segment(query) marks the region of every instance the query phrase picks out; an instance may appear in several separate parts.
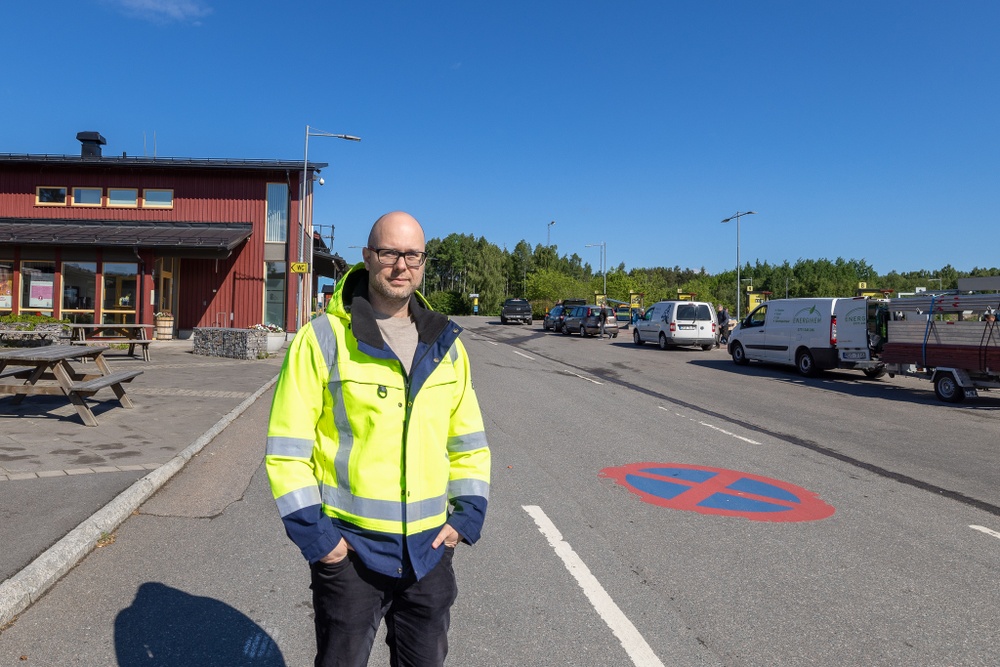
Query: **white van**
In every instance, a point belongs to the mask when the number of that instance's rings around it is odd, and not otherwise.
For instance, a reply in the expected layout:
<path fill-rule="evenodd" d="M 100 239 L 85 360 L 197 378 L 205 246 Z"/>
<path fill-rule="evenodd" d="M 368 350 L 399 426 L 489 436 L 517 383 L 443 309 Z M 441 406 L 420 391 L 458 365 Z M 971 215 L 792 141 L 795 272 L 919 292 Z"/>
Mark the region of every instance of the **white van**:
<path fill-rule="evenodd" d="M 874 311 L 877 301 L 860 298 L 807 298 L 771 300 L 757 307 L 740 322 L 729 338 L 728 349 L 736 365 L 744 365 L 753 360 L 795 366 L 802 375 L 813 376 L 822 370 L 836 368 L 855 368 L 864 370 L 869 377 L 879 377 L 884 371 L 881 362 L 872 360 L 871 350 L 872 338 L 867 325 L 875 322 Z"/>
<path fill-rule="evenodd" d="M 633 339 L 636 345 L 641 345 L 646 342 L 657 342 L 661 350 L 676 346 L 700 346 L 704 350 L 713 349 L 716 339 L 717 323 L 715 311 L 711 303 L 690 301 L 660 301 L 649 307 L 642 318 L 637 321 L 633 330 Z"/>

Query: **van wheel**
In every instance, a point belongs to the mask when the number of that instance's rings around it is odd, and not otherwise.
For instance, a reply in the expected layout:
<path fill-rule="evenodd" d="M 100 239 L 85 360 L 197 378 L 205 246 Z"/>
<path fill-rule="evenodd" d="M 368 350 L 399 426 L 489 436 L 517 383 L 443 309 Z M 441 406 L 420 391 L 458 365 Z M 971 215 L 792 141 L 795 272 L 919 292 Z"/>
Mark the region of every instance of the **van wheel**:
<path fill-rule="evenodd" d="M 704 351 L 708 351 L 713 349 L 714 345 L 702 345 L 702 350 Z"/>
<path fill-rule="evenodd" d="M 877 368 L 869 368 L 863 369 L 864 374 L 871 379 L 878 379 L 886 375 L 887 371 L 884 366 L 881 366 Z"/>
<path fill-rule="evenodd" d="M 938 375 L 934 386 L 936 395 L 940 401 L 951 403 L 957 403 L 962 401 L 965 397 L 964 390 L 959 386 L 952 373 L 945 372 Z"/>
<path fill-rule="evenodd" d="M 733 345 L 731 354 L 733 360 L 736 365 L 744 366 L 749 364 L 749 360 L 746 356 L 743 346 L 738 342 Z"/>
<path fill-rule="evenodd" d="M 798 355 L 796 359 L 796 364 L 800 374 L 807 377 L 814 377 L 817 373 L 816 365 L 813 357 L 808 350 L 803 350 Z"/>
<path fill-rule="evenodd" d="M 667 339 L 665 335 L 661 332 L 658 339 L 659 349 L 664 350 L 668 349 Z"/>
<path fill-rule="evenodd" d="M 565 323 L 563 323 L 561 328 L 561 332 L 565 335 L 569 335 L 570 332 Z"/>
<path fill-rule="evenodd" d="M 638 330 L 637 329 L 633 329 L 633 340 L 636 345 L 640 345 L 644 344 L 644 342 L 641 338 Z"/>

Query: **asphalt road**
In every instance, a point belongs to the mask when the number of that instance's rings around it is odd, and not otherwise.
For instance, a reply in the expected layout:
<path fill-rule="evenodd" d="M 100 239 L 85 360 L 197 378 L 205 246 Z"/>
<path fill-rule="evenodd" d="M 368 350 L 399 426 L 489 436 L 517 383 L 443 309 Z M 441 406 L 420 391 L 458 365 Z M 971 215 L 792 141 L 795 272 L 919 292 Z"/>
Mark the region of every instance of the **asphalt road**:
<path fill-rule="evenodd" d="M 502 326 L 487 318 L 461 318 L 495 459 L 487 529 L 477 546 L 460 548 L 456 560 L 461 592 L 453 617 L 450 665 L 735 665 L 995 665 L 1000 636 L 997 607 L 1000 559 L 1000 459 L 997 455 L 1000 397 L 985 396 L 956 406 L 937 403 L 929 384 L 910 379 L 867 380 L 859 373 L 833 372 L 812 380 L 775 367 L 736 368 L 723 351 L 673 350 L 633 346 L 627 330 L 613 342 L 542 333 L 539 326 Z M 0 665 L 311 665 L 312 637 L 306 569 L 297 551 L 284 537 L 260 467 L 268 394 L 264 395 L 119 529 L 112 544 L 95 551 L 0 635 Z M 825 518 L 792 522 L 698 513 L 656 505 L 612 479 L 614 469 L 641 463 L 724 469 L 789 485 L 833 512 Z M 387 664 L 385 650 L 378 642 L 370 664 Z"/>

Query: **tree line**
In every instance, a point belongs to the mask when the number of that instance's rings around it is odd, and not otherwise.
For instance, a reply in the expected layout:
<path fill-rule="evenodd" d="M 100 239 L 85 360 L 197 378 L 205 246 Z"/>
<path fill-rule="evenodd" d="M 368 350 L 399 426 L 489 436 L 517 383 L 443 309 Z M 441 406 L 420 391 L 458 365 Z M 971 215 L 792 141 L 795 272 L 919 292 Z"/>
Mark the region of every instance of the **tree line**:
<path fill-rule="evenodd" d="M 773 265 L 767 262 L 745 263 L 740 270 L 741 287 L 737 290 L 735 269 L 712 275 L 704 269 L 674 267 L 636 268 L 626 271 L 624 263 L 606 270 L 607 297 L 627 303 L 632 292 L 642 294 L 644 304 L 677 297 L 679 293 L 691 294 L 694 299 L 723 305 L 735 313 L 737 291 L 742 296 L 741 313 L 747 309 L 746 290 L 770 292 L 769 298 L 822 297 L 856 296 L 859 284 L 865 282 L 867 289 L 892 290 L 893 295 L 910 292 L 921 286 L 930 291 L 956 289 L 958 278 L 1000 275 L 999 268 L 974 268 L 970 271 L 960 271 L 948 265 L 934 271 L 890 272 L 880 276 L 865 259 L 805 259 Z M 581 298 L 593 301 L 595 294 L 604 294 L 605 276 L 596 271 L 577 254 L 558 255 L 557 246 L 538 244 L 533 248 L 523 239 L 510 251 L 474 235 L 451 234 L 442 239 L 432 238 L 425 244 L 428 255 L 421 291 L 436 310 L 453 315 L 472 314 L 472 302 L 468 294 L 479 294 L 479 315 L 498 315 L 503 301 L 510 297 L 524 297 L 532 303 L 535 316 L 539 317 L 563 298 Z"/>

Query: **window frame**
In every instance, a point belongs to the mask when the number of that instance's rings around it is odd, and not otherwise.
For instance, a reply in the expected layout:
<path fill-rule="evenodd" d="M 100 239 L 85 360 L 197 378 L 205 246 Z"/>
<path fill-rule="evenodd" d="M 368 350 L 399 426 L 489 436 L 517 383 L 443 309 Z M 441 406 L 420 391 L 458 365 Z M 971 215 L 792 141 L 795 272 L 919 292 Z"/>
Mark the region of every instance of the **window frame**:
<path fill-rule="evenodd" d="M 109 187 L 107 190 L 107 208 L 138 208 L 139 190 L 138 188 Z M 112 199 L 112 192 L 130 192 L 135 193 L 131 204 L 126 204 L 114 203 Z"/>
<path fill-rule="evenodd" d="M 159 209 L 167 210 L 174 208 L 174 189 L 170 188 L 144 188 L 142 194 L 142 208 Z M 147 192 L 162 192 L 170 194 L 170 204 L 149 203 L 147 200 Z"/>
<path fill-rule="evenodd" d="M 69 188 L 65 186 L 36 186 L 36 197 L 35 206 L 60 206 L 64 207 L 68 205 L 69 201 Z M 63 195 L 63 202 L 51 202 L 41 201 L 41 190 L 61 190 Z"/>
<path fill-rule="evenodd" d="M 95 208 L 103 207 L 104 203 L 104 191 L 103 187 L 83 186 L 78 187 L 74 186 L 71 190 L 72 194 L 72 201 L 71 206 L 78 207 L 88 207 Z M 77 201 L 77 192 L 82 190 L 97 191 L 99 194 L 99 203 L 81 203 Z"/>

